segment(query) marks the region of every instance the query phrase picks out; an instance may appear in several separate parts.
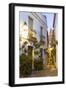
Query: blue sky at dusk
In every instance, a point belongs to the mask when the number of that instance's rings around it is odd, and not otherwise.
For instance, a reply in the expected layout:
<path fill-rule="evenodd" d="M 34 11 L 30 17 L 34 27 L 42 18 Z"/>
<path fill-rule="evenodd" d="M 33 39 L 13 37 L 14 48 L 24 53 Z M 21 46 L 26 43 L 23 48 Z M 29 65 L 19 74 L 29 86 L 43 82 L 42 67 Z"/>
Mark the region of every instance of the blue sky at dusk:
<path fill-rule="evenodd" d="M 45 15 L 47 19 L 47 21 L 48 31 L 50 31 L 50 27 L 51 29 L 53 25 L 54 13 L 43 13 L 43 15 Z"/>

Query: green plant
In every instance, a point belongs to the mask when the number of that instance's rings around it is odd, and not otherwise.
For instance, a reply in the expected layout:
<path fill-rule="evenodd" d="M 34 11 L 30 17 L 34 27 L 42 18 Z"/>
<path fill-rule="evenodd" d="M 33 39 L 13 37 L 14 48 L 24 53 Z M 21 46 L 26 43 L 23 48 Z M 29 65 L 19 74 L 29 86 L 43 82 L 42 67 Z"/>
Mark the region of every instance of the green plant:
<path fill-rule="evenodd" d="M 34 60 L 34 66 L 35 70 L 42 70 L 43 68 L 43 59 L 41 57 L 37 60 Z"/>
<path fill-rule="evenodd" d="M 32 60 L 30 56 L 25 56 L 27 55 L 23 54 L 20 56 L 20 77 L 27 77 L 31 75 L 32 71 Z"/>

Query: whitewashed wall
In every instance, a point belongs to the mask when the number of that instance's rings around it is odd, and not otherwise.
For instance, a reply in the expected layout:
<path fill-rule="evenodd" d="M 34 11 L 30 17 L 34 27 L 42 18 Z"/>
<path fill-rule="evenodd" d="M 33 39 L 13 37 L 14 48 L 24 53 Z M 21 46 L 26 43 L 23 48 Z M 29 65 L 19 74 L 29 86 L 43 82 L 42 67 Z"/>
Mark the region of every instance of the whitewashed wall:
<path fill-rule="evenodd" d="M 55 23 L 55 35 L 57 42 L 58 40 L 58 14 L 56 14 Z M 58 65 L 58 45 L 56 45 L 56 65 Z"/>
<path fill-rule="evenodd" d="M 25 12 L 20 12 L 20 24 L 22 24 L 23 26 L 24 22 L 26 22 L 28 26 L 28 16 L 30 16 L 33 20 L 33 31 L 34 29 L 37 33 L 36 36 L 38 41 L 40 41 L 40 27 L 43 27 L 44 33 L 43 34 L 45 37 L 45 42 L 46 42 L 45 46 L 46 48 L 47 40 L 47 22 L 45 17 L 40 14 L 42 13 L 37 13 L 35 14 L 36 13 Z M 41 20 L 37 19 L 36 16 L 37 18 L 36 14 L 40 17 Z M 43 20 L 43 24 L 42 22 Z"/>

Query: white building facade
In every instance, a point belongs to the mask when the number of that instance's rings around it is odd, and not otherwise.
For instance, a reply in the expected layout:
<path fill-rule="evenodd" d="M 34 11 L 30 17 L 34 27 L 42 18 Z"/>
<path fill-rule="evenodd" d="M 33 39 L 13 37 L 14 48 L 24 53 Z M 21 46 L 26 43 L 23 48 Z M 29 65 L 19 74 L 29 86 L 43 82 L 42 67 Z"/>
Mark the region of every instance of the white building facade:
<path fill-rule="evenodd" d="M 34 12 L 20 12 L 19 16 L 20 14 L 20 20 L 19 18 L 20 22 L 20 49 L 25 41 L 29 44 L 26 45 L 30 45 L 34 47 L 33 43 L 31 43 L 33 42 L 29 40 L 29 31 L 31 31 L 30 34 L 34 36 L 32 37 L 35 37 L 39 43 L 42 39 L 43 43 L 43 44 L 39 47 L 43 49 L 42 55 L 43 59 L 45 57 L 44 54 L 44 48 L 48 47 L 47 46 L 47 22 L 46 15 L 45 17 L 42 13 Z M 27 26 L 28 27 L 25 26 L 26 24 Z"/>
<path fill-rule="evenodd" d="M 56 12 L 54 15 L 54 19 L 53 26 L 55 33 L 54 31 L 55 35 L 55 38 L 57 42 L 56 47 L 56 66 L 57 68 L 58 60 L 58 14 Z"/>

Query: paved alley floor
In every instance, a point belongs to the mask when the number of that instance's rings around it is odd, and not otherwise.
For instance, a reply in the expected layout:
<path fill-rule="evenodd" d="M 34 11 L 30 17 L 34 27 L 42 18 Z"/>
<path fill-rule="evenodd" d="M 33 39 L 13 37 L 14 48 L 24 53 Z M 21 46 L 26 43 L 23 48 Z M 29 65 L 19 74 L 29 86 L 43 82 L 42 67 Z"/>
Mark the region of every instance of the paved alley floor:
<path fill-rule="evenodd" d="M 46 76 L 44 77 L 49 76 L 57 76 L 57 69 L 53 67 L 52 68 L 48 68 L 46 65 L 43 70 L 39 71 L 32 71 L 31 77 L 43 77 Z"/>

